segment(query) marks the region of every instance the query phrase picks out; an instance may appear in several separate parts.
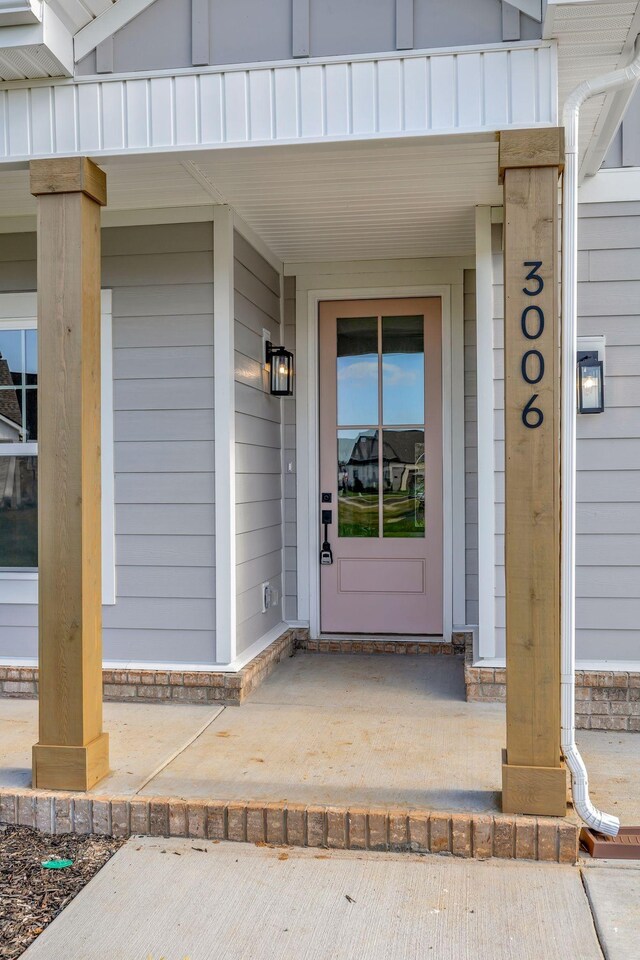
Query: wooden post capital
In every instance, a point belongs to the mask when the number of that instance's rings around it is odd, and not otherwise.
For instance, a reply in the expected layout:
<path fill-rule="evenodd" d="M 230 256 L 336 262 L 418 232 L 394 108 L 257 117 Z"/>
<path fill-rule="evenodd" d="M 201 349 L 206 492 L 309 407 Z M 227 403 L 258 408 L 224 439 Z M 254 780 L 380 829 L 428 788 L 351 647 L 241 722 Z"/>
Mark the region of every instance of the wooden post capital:
<path fill-rule="evenodd" d="M 69 158 L 35 160 L 30 162 L 30 192 L 35 196 L 50 194 L 83 193 L 102 206 L 107 204 L 106 181 L 106 173 L 87 157 L 67 157 Z"/>
<path fill-rule="evenodd" d="M 550 127 L 549 128 L 517 129 L 503 131 L 498 134 L 499 148 L 499 182 L 503 183 L 505 170 L 515 168 L 557 167 L 561 172 L 564 167 L 564 127 Z"/>

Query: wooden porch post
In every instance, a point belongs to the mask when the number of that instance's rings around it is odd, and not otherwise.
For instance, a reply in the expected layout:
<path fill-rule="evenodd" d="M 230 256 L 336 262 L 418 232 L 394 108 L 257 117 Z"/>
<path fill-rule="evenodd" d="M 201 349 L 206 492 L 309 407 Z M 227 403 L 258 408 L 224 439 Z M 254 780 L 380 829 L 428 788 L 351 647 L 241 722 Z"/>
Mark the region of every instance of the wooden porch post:
<path fill-rule="evenodd" d="M 74 790 L 88 790 L 109 771 L 108 736 L 102 729 L 101 521 L 100 446 L 100 309 L 101 299 L 100 206 L 106 204 L 106 176 L 87 158 L 33 161 L 30 166 L 31 191 L 37 198 L 37 246 L 39 365 L 39 741 L 33 748 L 33 787 Z"/>
<path fill-rule="evenodd" d="M 564 160 L 562 128 L 506 131 L 500 134 L 499 166 L 504 185 L 504 275 L 505 297 L 504 344 L 505 422 L 505 540 L 507 683 L 507 746 L 503 758 L 503 808 L 504 812 L 564 816 L 566 812 L 566 774 L 560 755 L 560 340 L 559 309 L 559 178 Z"/>

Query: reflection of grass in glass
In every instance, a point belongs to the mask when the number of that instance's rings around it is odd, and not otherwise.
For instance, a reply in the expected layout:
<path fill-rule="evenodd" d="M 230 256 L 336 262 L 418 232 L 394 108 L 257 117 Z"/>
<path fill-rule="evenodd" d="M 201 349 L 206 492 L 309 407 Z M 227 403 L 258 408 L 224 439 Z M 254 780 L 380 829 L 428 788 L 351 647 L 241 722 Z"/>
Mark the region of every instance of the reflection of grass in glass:
<path fill-rule="evenodd" d="M 343 537 L 378 537 L 378 499 L 377 494 L 362 495 L 352 494 L 345 496 L 340 493 L 338 501 L 338 536 Z"/>
<path fill-rule="evenodd" d="M 38 565 L 37 542 L 37 506 L 32 506 L 13 510 L 0 508 L 0 565 L 7 567 L 23 567 L 34 568 Z"/>
<path fill-rule="evenodd" d="M 384 534 L 385 538 L 405 538 L 409 537 L 420 538 L 425 537 L 424 504 L 419 503 L 414 497 L 408 496 L 406 492 L 385 493 L 383 499 L 383 512 Z"/>

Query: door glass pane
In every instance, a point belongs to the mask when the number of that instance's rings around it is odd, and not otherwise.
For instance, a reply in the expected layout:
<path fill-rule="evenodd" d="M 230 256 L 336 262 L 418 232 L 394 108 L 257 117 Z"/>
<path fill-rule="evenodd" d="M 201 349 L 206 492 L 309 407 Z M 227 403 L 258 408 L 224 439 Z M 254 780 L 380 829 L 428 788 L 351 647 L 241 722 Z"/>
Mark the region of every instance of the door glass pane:
<path fill-rule="evenodd" d="M 17 567 L 36 568 L 38 560 L 37 525 L 37 457 L 29 456 L 19 457 L 0 457 L 0 567 Z"/>
<path fill-rule="evenodd" d="M 425 510 L 424 429 L 408 429 L 406 430 L 383 430 L 383 537 L 408 538 L 425 537 Z"/>
<path fill-rule="evenodd" d="M 397 425 L 420 424 L 424 422 L 424 324 L 422 315 L 408 317 L 382 317 L 382 344 L 383 424 L 388 425 Z"/>
<path fill-rule="evenodd" d="M 373 425 L 378 423 L 378 324 L 377 317 L 371 318 L 343 318 L 337 320 L 337 410 L 338 424 L 345 425 L 367 424 Z"/>
<path fill-rule="evenodd" d="M 379 485 L 378 430 L 360 430 L 338 430 L 338 537 L 377 537 L 379 529 L 379 516 L 378 493 Z"/>

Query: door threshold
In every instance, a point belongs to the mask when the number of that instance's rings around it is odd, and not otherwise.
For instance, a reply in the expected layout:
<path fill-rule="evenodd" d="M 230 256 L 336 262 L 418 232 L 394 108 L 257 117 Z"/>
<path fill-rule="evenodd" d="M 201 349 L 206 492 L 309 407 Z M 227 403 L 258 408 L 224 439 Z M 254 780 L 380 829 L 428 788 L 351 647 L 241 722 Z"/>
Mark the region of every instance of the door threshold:
<path fill-rule="evenodd" d="M 368 633 L 364 634 L 354 633 L 347 634 L 337 633 L 324 633 L 320 632 L 318 636 L 317 640 L 336 641 L 353 641 L 362 642 L 373 641 L 377 642 L 432 643 L 449 644 L 451 641 L 446 641 L 442 635 L 413 635 L 391 634 L 378 634 Z"/>

